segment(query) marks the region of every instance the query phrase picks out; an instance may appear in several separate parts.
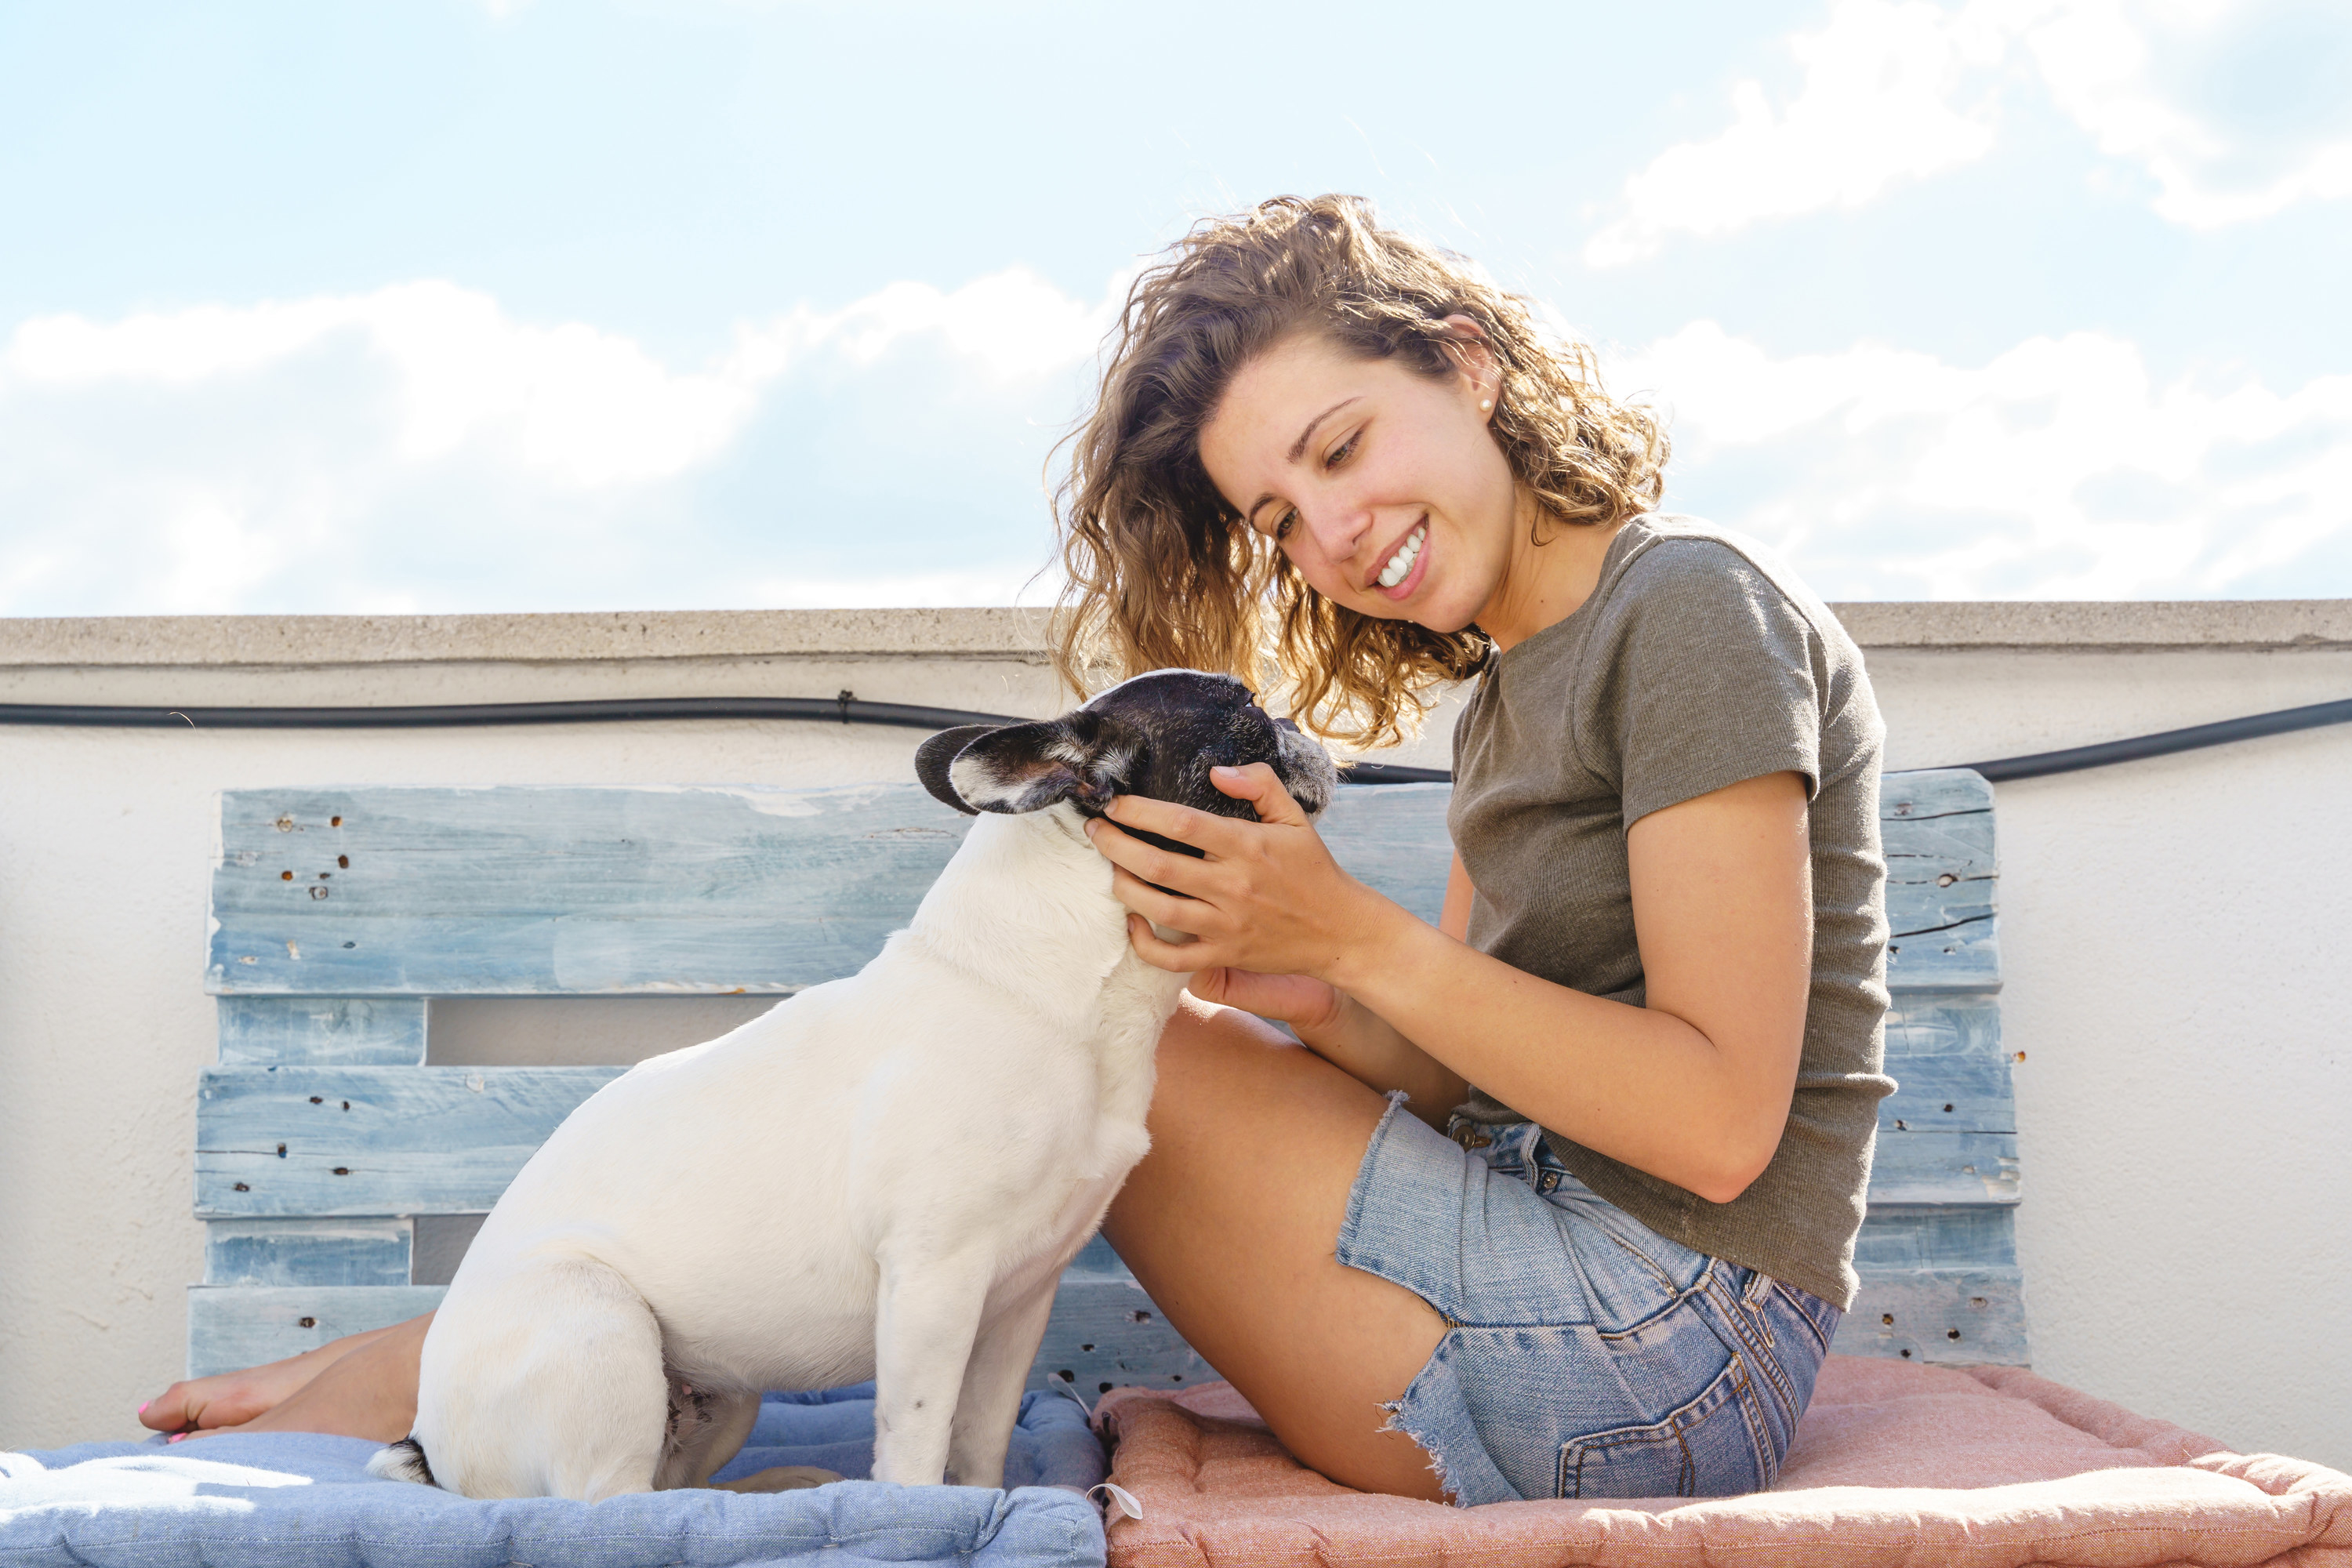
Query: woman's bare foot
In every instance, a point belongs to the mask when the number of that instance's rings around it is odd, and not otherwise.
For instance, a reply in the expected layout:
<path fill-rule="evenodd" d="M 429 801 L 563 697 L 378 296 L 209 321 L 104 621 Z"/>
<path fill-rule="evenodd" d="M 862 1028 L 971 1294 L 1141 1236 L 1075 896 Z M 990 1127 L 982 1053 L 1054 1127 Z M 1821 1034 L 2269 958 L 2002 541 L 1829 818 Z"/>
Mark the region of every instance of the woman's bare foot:
<path fill-rule="evenodd" d="M 175 1384 L 141 1410 L 139 1419 L 148 1427 L 194 1437 L 224 1431 L 295 1430 L 362 1436 L 387 1443 L 407 1435 L 414 1419 L 419 1352 L 432 1314 L 387 1328 L 349 1336 L 304 1354 L 246 1371 Z"/>

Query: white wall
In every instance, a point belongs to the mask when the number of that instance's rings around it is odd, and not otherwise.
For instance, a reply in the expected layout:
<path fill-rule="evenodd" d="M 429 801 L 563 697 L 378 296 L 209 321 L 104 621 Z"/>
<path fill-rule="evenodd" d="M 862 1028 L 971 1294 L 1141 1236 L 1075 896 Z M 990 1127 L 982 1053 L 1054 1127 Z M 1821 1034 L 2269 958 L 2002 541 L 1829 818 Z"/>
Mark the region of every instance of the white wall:
<path fill-rule="evenodd" d="M 2352 1254 L 2341 1209 L 2352 1194 L 2352 727 L 2000 787 L 2007 1031 L 2014 1047 L 2026 1188 L 2019 1226 L 2037 1370 L 2247 1448 L 2284 1450 L 2352 1468 Z M 491 730 L 314 733 L 0 730 L 0 1447 L 135 1434 L 132 1408 L 175 1376 L 184 1354 L 183 1287 L 201 1274 L 201 1227 L 191 1218 L 194 1077 L 213 1052 L 212 1004 L 198 987 L 214 791 L 307 783 L 821 782 L 907 776 L 917 731 L 811 724 L 701 722 Z M 618 618 L 425 623 L 0 623 L 0 701 L 394 702 L 711 692 L 831 695 L 1017 712 L 1055 709 L 1054 683 L 1006 617 L 910 613 L 887 617 L 669 616 L 632 634 Z M 1898 767 L 1971 761 L 2352 695 L 2352 640 L 2208 628 L 2003 630 L 2002 606 L 1866 606 L 1849 616 L 1867 644 Z M 1443 727 L 1411 759 L 1444 763 Z"/>

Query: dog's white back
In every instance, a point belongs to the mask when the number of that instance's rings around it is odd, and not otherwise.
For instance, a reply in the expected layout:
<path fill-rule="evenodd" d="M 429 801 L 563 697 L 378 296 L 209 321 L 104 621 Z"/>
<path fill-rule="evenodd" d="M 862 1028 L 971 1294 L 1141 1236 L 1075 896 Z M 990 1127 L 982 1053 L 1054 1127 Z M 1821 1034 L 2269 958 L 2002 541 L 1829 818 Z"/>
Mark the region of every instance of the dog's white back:
<path fill-rule="evenodd" d="M 582 1104 L 521 1170 L 467 1251 L 425 1343 L 415 1433 L 372 1468 L 480 1498 L 556 1494 L 583 1500 L 705 1481 L 741 1447 L 764 1388 L 819 1388 L 877 1379 L 876 1479 L 998 1486 L 1009 1435 L 1060 1275 L 1145 1151 L 1156 1042 L 1184 982 L 1134 957 L 1106 863 L 1086 840 L 1079 809 L 1067 802 L 979 818 L 906 929 L 859 974 L 805 991 L 722 1038 L 644 1062 Z M 1034 772 L 1006 779 L 1000 793 L 1037 792 Z"/>

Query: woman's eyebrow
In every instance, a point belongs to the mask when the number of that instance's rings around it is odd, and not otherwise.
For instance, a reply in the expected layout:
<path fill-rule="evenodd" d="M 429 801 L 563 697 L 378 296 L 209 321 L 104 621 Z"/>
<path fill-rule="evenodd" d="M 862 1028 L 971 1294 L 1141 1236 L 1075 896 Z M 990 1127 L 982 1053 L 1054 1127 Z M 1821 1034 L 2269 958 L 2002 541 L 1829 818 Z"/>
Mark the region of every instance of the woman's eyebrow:
<path fill-rule="evenodd" d="M 1332 415 L 1360 400 L 1360 395 L 1352 395 L 1328 407 L 1309 421 L 1286 455 L 1286 461 L 1295 464 L 1299 461 L 1318 427 Z M 1245 526 L 1255 526 L 1254 520 L 1258 510 L 1276 498 L 1271 492 L 1260 494 L 1242 517 Z"/>
<path fill-rule="evenodd" d="M 1310 420 L 1286 455 L 1286 460 L 1294 465 L 1300 460 L 1316 430 L 1323 421 L 1338 411 L 1359 400 L 1359 396 L 1350 396 L 1327 408 Z"/>

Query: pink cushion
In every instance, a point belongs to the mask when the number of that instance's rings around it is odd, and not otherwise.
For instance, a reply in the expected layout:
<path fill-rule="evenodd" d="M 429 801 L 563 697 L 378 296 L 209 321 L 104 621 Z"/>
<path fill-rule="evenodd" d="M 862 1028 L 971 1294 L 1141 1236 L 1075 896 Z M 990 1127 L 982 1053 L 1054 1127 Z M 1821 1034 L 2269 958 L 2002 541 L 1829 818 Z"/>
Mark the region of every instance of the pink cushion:
<path fill-rule="evenodd" d="M 1112 1480 L 1138 1498 L 1145 1517 L 1116 1520 L 1108 1532 L 1111 1568 L 1337 1568 L 1340 1564 L 1562 1568 L 1577 1563 L 1737 1568 L 2067 1564 L 2130 1568 L 2178 1563 L 2216 1568 L 2261 1563 L 2352 1568 L 2352 1478 L 2302 1460 L 2229 1453 L 2210 1440 L 2015 1369 L 1947 1369 L 1833 1355 L 1826 1364 L 1779 1485 L 1770 1492 L 1726 1500 L 1505 1503 L 1466 1510 L 1355 1491 L 1329 1481 L 1295 1461 L 1230 1385 L 1217 1383 L 1175 1394 L 1130 1387 L 1105 1394 L 1099 1415 L 1117 1441 Z"/>

